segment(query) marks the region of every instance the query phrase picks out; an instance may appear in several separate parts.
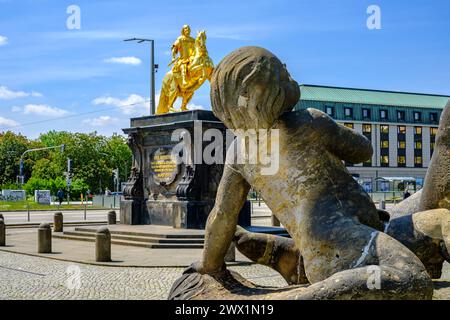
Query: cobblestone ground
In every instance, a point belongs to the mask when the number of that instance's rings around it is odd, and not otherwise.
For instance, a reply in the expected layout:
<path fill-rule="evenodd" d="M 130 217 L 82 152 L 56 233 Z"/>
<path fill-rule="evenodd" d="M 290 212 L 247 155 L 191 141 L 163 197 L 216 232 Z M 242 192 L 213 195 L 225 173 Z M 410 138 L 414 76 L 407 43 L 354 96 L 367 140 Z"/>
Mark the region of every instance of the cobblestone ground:
<path fill-rule="evenodd" d="M 182 273 L 183 268 L 142 268 L 106 267 L 80 264 L 5 252 L 0 252 L 0 300 L 5 299 L 166 299 L 172 284 Z M 286 282 L 275 272 L 265 266 L 251 265 L 249 266 L 235 266 L 229 267 L 256 284 L 277 287 L 285 286 Z M 435 291 L 435 299 L 450 299 L 450 281 L 435 282 L 436 287 L 441 289 Z M 446 264 L 444 270 L 443 279 L 450 279 L 450 266 Z M 79 272 L 80 278 L 76 277 Z"/>
<path fill-rule="evenodd" d="M 166 299 L 172 284 L 182 274 L 183 268 L 141 268 L 105 267 L 79 264 L 4 252 L 0 252 L 0 299 Z M 267 267 L 253 265 L 251 266 L 237 266 L 229 267 L 256 284 L 271 286 L 283 286 L 287 283 L 276 273 Z M 81 277 L 77 278 L 78 271 Z M 76 280 L 81 279 L 81 284 Z"/>

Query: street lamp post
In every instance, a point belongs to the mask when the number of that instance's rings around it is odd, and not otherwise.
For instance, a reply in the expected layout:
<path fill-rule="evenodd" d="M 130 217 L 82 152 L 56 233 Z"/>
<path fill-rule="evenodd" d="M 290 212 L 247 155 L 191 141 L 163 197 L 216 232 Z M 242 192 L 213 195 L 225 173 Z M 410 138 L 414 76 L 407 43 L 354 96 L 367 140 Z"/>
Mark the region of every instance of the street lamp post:
<path fill-rule="evenodd" d="M 150 115 L 154 115 L 156 111 L 155 102 L 155 67 L 157 70 L 158 66 L 154 64 L 154 40 L 152 39 L 134 38 L 130 38 L 132 39 L 126 39 L 123 41 L 136 41 L 139 43 L 146 42 L 150 42 L 151 57 L 150 70 L 150 101 Z"/>
<path fill-rule="evenodd" d="M 27 150 L 21 155 L 19 167 L 19 176 L 20 182 L 23 186 L 24 182 L 24 178 L 23 173 L 24 165 L 23 161 L 26 154 L 31 152 L 38 151 L 53 149 L 60 148 L 61 153 L 64 152 L 65 146 L 64 144 L 56 146 L 39 148 L 29 149 Z"/>

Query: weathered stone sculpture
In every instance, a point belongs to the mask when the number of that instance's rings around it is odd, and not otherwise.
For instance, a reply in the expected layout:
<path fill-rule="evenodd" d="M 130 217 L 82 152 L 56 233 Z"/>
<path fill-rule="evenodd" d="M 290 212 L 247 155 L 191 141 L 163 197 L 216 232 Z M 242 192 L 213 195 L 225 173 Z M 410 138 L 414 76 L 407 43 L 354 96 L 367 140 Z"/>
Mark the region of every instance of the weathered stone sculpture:
<path fill-rule="evenodd" d="M 433 289 L 431 280 L 420 260 L 402 244 L 383 232 L 383 222 L 370 198 L 346 170 L 342 160 L 358 163 L 370 158 L 372 153 L 371 144 L 366 138 L 336 123 L 323 112 L 313 109 L 304 110 L 288 116 L 282 115 L 291 109 L 299 99 L 299 86 L 291 78 L 284 65 L 271 53 L 264 49 L 256 47 L 244 47 L 226 56 L 214 72 L 211 83 L 211 99 L 214 114 L 240 138 L 241 130 L 278 129 L 279 171 L 274 175 L 262 175 L 264 164 L 238 163 L 234 144 L 229 149 L 223 176 L 219 186 L 215 206 L 208 219 L 203 260 L 195 264 L 175 283 L 169 296 L 172 299 L 249 299 L 431 299 Z M 235 233 L 238 213 L 246 198 L 250 185 L 258 191 L 265 202 L 290 234 L 301 259 L 300 271 L 287 278 L 286 262 L 294 259 L 280 257 L 273 263 L 290 283 L 309 282 L 309 286 L 278 289 L 258 288 L 236 274 L 225 269 L 224 257 Z M 374 273 L 382 285 L 373 287 L 370 283 Z M 259 141 L 267 139 L 267 135 L 257 135 Z"/>
<path fill-rule="evenodd" d="M 438 152 L 434 153 L 426 176 L 424 188 L 396 206 L 391 211 L 392 219 L 385 225 L 384 232 L 399 241 L 414 253 L 422 262 L 432 278 L 440 278 L 444 261 L 450 262 L 450 212 L 448 211 L 450 187 L 450 167 L 449 163 L 450 141 L 448 137 L 450 130 L 450 101 L 442 114 L 436 142 Z M 271 267 L 280 273 L 288 283 L 295 284 L 305 283 L 302 273 L 303 264 L 300 252 L 296 248 L 293 240 L 280 237 L 249 233 L 239 227 L 236 233 L 237 248 L 251 260 Z M 433 209 L 419 212 L 420 208 Z M 270 256 L 263 256 L 266 252 L 270 252 Z M 440 174 L 436 174 L 436 169 Z"/>

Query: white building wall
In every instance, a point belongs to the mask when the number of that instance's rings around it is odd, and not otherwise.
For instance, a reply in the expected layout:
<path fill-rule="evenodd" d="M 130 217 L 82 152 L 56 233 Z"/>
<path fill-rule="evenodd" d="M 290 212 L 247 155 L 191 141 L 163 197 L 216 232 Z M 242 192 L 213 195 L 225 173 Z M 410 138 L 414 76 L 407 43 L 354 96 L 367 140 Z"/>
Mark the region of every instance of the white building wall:
<path fill-rule="evenodd" d="M 362 134 L 362 124 L 360 123 L 354 123 L 354 130 L 358 133 Z M 358 164 L 353 165 L 359 167 L 363 166 L 363 163 L 360 163 Z"/>
<path fill-rule="evenodd" d="M 397 158 L 397 126 L 395 125 L 389 125 L 389 166 L 392 167 L 397 167 L 398 163 Z"/>
<path fill-rule="evenodd" d="M 422 145 L 423 163 L 423 167 L 428 167 L 430 162 L 430 128 L 428 127 L 422 127 Z"/>
<path fill-rule="evenodd" d="M 373 124 L 371 126 L 371 138 L 373 150 L 372 161 L 372 166 L 376 166 L 377 164 L 376 160 L 377 158 L 377 144 L 379 144 L 379 140 L 377 143 L 376 126 L 377 125 Z"/>
<path fill-rule="evenodd" d="M 374 140 L 375 144 L 375 150 L 376 148 L 375 157 L 376 157 L 374 162 L 375 166 L 379 167 L 381 162 L 380 159 L 380 126 L 381 125 L 378 124 L 374 125 L 375 129 L 375 135 L 376 139 Z"/>
<path fill-rule="evenodd" d="M 414 134 L 413 127 L 411 126 L 407 126 L 406 129 L 406 166 L 409 167 L 414 167 Z"/>

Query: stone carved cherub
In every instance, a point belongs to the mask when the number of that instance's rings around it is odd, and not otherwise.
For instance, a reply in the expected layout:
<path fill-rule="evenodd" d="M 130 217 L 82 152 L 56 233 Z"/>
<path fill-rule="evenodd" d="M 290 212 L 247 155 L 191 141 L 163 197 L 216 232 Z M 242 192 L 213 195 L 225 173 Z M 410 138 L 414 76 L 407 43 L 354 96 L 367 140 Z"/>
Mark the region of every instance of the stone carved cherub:
<path fill-rule="evenodd" d="M 402 299 L 430 299 L 433 292 L 432 281 L 420 259 L 397 240 L 382 232 L 384 226 L 379 213 L 370 198 L 346 170 L 342 160 L 354 163 L 362 162 L 372 156 L 371 143 L 363 136 L 335 122 L 323 112 L 311 108 L 287 115 L 299 98 L 299 88 L 279 59 L 267 50 L 257 47 L 243 47 L 225 57 L 214 72 L 211 84 L 212 111 L 230 129 L 279 129 L 279 171 L 273 175 L 261 175 L 262 165 L 236 162 L 229 158 L 236 154 L 229 149 L 222 179 L 219 186 L 215 206 L 208 219 L 202 260 L 192 265 L 174 285 L 169 296 L 170 299 L 355 299 Z M 253 260 L 271 266 L 282 274 L 290 284 L 311 284 L 278 289 L 259 288 L 224 267 L 224 257 L 235 235 L 238 214 L 246 199 L 250 186 L 259 191 L 264 201 L 291 235 L 292 241 L 286 242 L 237 231 L 238 247 Z M 381 287 L 371 285 L 375 276 Z"/>

